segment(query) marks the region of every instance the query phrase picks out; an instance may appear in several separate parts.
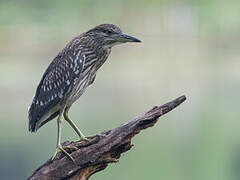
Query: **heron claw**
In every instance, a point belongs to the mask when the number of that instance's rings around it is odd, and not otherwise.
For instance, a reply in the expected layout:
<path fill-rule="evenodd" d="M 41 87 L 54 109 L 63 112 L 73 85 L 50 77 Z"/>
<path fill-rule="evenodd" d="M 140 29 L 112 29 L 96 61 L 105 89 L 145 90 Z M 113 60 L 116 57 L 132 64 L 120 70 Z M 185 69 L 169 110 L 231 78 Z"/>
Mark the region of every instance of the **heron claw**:
<path fill-rule="evenodd" d="M 89 142 L 91 140 L 85 137 L 86 136 L 81 136 L 80 139 L 80 141 L 85 141 Z"/>
<path fill-rule="evenodd" d="M 58 153 L 61 152 L 62 152 L 66 155 L 74 162 L 75 162 L 71 155 L 64 149 L 68 149 L 73 150 L 75 151 L 79 149 L 78 148 L 74 146 L 66 146 L 58 145 L 56 150 L 52 158 L 50 159 L 53 161 Z"/>

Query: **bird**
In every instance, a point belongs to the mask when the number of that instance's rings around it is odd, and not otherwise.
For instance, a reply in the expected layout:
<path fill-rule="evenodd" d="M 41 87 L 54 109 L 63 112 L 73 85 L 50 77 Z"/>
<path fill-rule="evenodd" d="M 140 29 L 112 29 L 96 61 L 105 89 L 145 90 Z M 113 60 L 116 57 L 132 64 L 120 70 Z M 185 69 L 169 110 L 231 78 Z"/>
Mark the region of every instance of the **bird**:
<path fill-rule="evenodd" d="M 34 96 L 28 111 L 29 129 L 30 132 L 35 132 L 45 124 L 57 117 L 57 147 L 52 159 L 53 160 L 59 152 L 63 152 L 65 154 L 72 160 L 73 160 L 72 156 L 65 150 L 70 149 L 78 149 L 75 147 L 61 145 L 62 121 L 66 120 L 78 135 L 81 140 L 88 140 L 80 130 L 70 118 L 68 114 L 69 110 L 75 101 L 78 100 L 88 87 L 94 82 L 98 69 L 104 64 L 110 53 L 113 46 L 129 42 L 142 42 L 135 37 L 125 34 L 122 31 L 117 25 L 111 24 L 101 24 L 81 34 L 72 39 L 56 56 L 49 65 L 45 71 L 38 85 Z"/>

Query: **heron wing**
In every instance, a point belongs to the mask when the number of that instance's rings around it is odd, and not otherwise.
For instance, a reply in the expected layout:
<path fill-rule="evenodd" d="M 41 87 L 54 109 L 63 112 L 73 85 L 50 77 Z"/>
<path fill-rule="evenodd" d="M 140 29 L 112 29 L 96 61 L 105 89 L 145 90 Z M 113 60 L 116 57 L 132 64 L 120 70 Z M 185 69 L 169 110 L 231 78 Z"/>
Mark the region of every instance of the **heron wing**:
<path fill-rule="evenodd" d="M 82 71 L 84 67 L 86 57 L 80 51 L 70 51 L 60 54 L 56 57 L 48 67 L 43 76 L 37 88 L 35 96 L 29 110 L 29 131 L 36 131 L 41 125 L 37 128 L 36 125 L 40 119 L 44 125 L 43 121 L 50 120 L 57 116 L 56 111 L 58 110 L 53 110 L 53 112 L 49 113 L 53 108 L 57 106 L 68 92 L 70 91 L 74 81 L 79 76 Z M 47 114 L 48 112 L 47 118 L 41 119 L 41 118 Z M 47 119 L 49 116 L 51 119 Z M 51 115 L 56 114 L 53 116 Z"/>

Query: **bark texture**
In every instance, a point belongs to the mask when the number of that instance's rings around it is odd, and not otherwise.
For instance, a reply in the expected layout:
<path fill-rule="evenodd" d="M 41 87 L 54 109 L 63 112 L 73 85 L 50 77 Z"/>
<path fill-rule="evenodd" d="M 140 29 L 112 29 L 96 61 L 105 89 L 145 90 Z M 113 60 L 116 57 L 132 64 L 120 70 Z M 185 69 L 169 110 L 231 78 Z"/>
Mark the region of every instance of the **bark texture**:
<path fill-rule="evenodd" d="M 74 158 L 75 162 L 72 161 L 62 153 L 59 153 L 56 158 L 52 162 L 50 159 L 47 161 L 37 169 L 35 171 L 32 176 L 27 179 L 32 180 L 61 180 L 65 179 L 76 180 L 87 180 L 92 175 L 97 172 L 105 169 L 109 163 L 116 163 L 120 157 L 122 153 L 130 150 L 133 145 L 131 143 L 131 139 L 142 130 L 153 126 L 157 121 L 159 117 L 167 113 L 175 108 L 187 99 L 185 96 L 181 96 L 172 101 L 160 106 L 155 106 L 150 110 L 127 123 L 124 124 L 114 129 L 101 133 L 101 135 L 97 135 L 90 138 L 90 141 L 64 142 L 63 145 L 69 145 L 77 147 L 79 149 L 77 151 L 69 152 L 73 158 Z"/>

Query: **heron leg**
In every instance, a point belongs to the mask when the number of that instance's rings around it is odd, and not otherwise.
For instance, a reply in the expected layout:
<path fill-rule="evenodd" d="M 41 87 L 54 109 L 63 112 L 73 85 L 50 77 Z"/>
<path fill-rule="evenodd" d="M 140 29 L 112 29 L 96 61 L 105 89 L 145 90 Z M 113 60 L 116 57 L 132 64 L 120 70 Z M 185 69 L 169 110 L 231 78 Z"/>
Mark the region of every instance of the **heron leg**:
<path fill-rule="evenodd" d="M 70 107 L 66 107 L 64 113 L 64 117 L 65 119 L 70 125 L 78 135 L 80 138 L 80 140 L 88 140 L 83 134 L 80 130 L 75 124 L 69 117 L 68 114 Z"/>
<path fill-rule="evenodd" d="M 65 149 L 72 149 L 77 150 L 77 148 L 76 147 L 64 146 L 61 145 L 61 128 L 63 115 L 62 111 L 59 115 L 59 116 L 57 120 L 57 145 L 56 150 L 52 158 L 51 159 L 53 160 L 59 152 L 63 152 L 65 154 L 73 161 L 75 160 L 72 157 Z"/>

